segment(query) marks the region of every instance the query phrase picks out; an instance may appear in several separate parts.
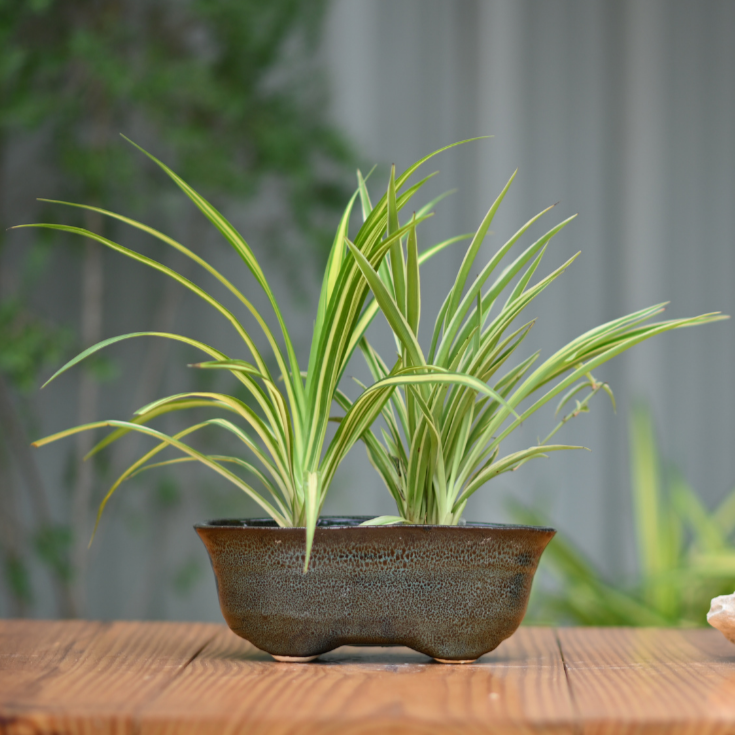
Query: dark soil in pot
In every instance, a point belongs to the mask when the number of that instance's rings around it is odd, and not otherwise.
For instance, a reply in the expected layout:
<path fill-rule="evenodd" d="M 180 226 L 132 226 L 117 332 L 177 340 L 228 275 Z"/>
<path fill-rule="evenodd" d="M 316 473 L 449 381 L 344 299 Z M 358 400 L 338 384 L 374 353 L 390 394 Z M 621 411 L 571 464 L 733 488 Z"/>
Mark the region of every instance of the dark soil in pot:
<path fill-rule="evenodd" d="M 532 582 L 541 553 L 556 532 L 551 528 L 490 524 L 469 524 L 461 526 L 359 526 L 365 517 L 336 518 L 321 518 L 316 531 L 308 573 L 304 574 L 305 530 L 301 528 L 280 528 L 268 519 L 218 520 L 194 527 L 208 550 L 217 581 L 220 607 L 231 630 L 273 656 L 305 660 L 346 644 L 404 645 L 439 660 L 450 662 L 471 661 L 492 650 L 517 629 L 525 613 Z"/>

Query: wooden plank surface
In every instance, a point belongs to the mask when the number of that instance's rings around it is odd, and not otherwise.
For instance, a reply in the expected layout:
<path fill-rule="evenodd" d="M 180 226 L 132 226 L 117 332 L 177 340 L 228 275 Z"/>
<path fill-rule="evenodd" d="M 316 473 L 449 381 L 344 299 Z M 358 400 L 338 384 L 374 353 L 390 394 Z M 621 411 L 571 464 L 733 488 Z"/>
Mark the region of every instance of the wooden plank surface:
<path fill-rule="evenodd" d="M 220 625 L 168 623 L 108 623 L 69 621 L 0 621 L 0 735 L 107 733 L 145 735 L 236 733 L 287 735 L 399 733 L 495 733 L 499 735 L 542 732 L 575 735 L 690 733 L 694 735 L 735 735 L 735 648 L 713 630 L 589 629 L 521 628 L 512 638 L 473 665 L 445 666 L 404 648 L 342 647 L 312 664 L 279 664 Z"/>
<path fill-rule="evenodd" d="M 580 732 L 586 735 L 642 735 L 653 734 L 730 735 L 735 733 L 735 647 L 715 630 L 568 628 L 557 631 Z"/>
<path fill-rule="evenodd" d="M 569 724 L 573 716 L 563 668 L 553 629 L 522 629 L 493 652 L 468 665 L 444 665 L 404 648 L 341 647 L 313 664 L 277 664 L 245 642 L 225 630 L 209 644 L 172 686 L 140 711 L 142 735 L 193 734 L 259 733 L 312 735 L 318 733 L 465 733 L 573 733 Z"/>
<path fill-rule="evenodd" d="M 154 696 L 173 681 L 204 646 L 220 632 L 221 626 L 201 624 L 57 621 L 1 621 L 0 626 L 0 734 L 55 733 L 133 733 L 137 726 L 133 719 L 136 707 Z"/>

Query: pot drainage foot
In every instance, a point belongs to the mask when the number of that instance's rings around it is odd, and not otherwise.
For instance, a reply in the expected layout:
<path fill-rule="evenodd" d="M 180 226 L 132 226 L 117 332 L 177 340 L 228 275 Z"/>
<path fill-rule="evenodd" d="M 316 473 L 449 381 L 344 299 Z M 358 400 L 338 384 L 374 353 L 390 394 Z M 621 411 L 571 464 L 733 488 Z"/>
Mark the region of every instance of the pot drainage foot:
<path fill-rule="evenodd" d="M 439 663 L 446 664 L 463 664 L 474 663 L 477 659 L 453 660 L 447 659 L 443 659 L 434 657 L 434 660 Z"/>
<path fill-rule="evenodd" d="M 318 655 L 298 657 L 299 656 L 284 656 L 271 654 L 274 659 L 279 662 L 288 663 L 307 663 L 312 661 L 318 658 Z"/>

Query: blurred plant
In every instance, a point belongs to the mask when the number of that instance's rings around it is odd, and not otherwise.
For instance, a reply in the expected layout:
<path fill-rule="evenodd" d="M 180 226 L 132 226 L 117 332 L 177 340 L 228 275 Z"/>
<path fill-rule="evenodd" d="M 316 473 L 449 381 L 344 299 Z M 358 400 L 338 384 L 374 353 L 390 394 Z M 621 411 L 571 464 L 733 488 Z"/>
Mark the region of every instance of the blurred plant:
<path fill-rule="evenodd" d="M 306 4 L 291 0 L 194 0 L 190 3 L 162 0 L 140 3 L 135 0 L 0 0 L 0 171 L 6 166 L 12 148 L 33 133 L 37 159 L 59 198 L 83 200 L 107 208 L 122 200 L 160 213 L 161 182 L 153 176 L 142 177 L 119 143 L 118 132 L 136 130 L 136 136 L 165 149 L 179 170 L 215 195 L 241 198 L 258 194 L 264 183 L 275 182 L 285 204 L 273 217 L 269 252 L 276 256 L 292 232 L 299 231 L 317 257 L 326 258 L 325 224 L 344 199 L 343 164 L 351 157 L 341 137 L 324 122 L 322 95 L 314 55 L 326 0 Z M 7 245 L 0 238 L 0 329 L 15 336 L 0 343 L 0 404 L 5 408 L 0 416 L 0 501 L 19 530 L 25 523 L 20 490 L 10 480 L 20 474 L 37 508 L 31 523 L 38 529 L 61 526 L 49 516 L 49 499 L 30 455 L 19 455 L 17 446 L 28 446 L 31 430 L 20 389 L 37 383 L 38 371 L 52 356 L 38 350 L 62 346 L 64 330 L 34 314 L 31 293 L 14 287 L 21 277 L 10 266 L 25 256 L 9 258 Z M 89 462 L 74 477 L 70 560 L 54 560 L 53 567 L 64 568 L 65 589 L 58 612 L 66 616 L 84 611 L 84 562 L 94 468 Z M 103 332 L 102 297 L 105 290 L 103 250 L 89 239 L 82 248 L 81 310 L 77 341 L 83 347 L 99 341 Z M 137 399 L 145 403 L 161 381 L 167 347 L 159 345 L 149 351 L 141 368 Z M 79 379 L 78 419 L 83 422 L 96 418 L 98 376 L 90 363 Z M 10 590 L 30 590 L 27 553 L 15 551 L 3 542 Z M 177 289 L 164 289 L 150 323 L 165 331 L 175 320 L 179 297 Z M 110 224 L 94 211 L 69 213 L 68 224 L 81 225 L 98 235 L 109 234 Z M 27 609 L 29 593 L 12 592 L 19 615 Z M 78 460 L 92 448 L 88 438 L 81 436 L 75 451 Z M 11 190 L 0 190 L 0 211 L 7 215 Z M 192 243 L 199 235 L 197 222 L 187 228 Z M 35 245 L 25 251 L 29 262 L 38 249 Z M 118 466 L 126 460 L 121 454 L 111 465 Z M 45 559 L 53 554 L 45 543 Z"/>
<path fill-rule="evenodd" d="M 532 617 L 545 622 L 571 622 L 584 625 L 667 626 L 697 626 L 706 624 L 706 615 L 711 597 L 732 592 L 735 586 L 735 489 L 730 493 L 713 512 L 709 512 L 677 469 L 667 462 L 662 468 L 650 413 L 639 404 L 633 408 L 630 425 L 631 484 L 638 557 L 638 577 L 627 584 L 616 584 L 606 579 L 571 542 L 558 535 L 547 548 L 542 565 L 551 571 L 561 585 L 557 593 L 537 592 L 532 601 Z M 549 520 L 539 513 L 514 503 L 512 508 L 516 518 L 527 523 L 549 525 Z"/>
<path fill-rule="evenodd" d="M 70 609 L 69 535 L 66 528 L 54 523 L 43 484 L 26 437 L 26 430 L 31 414 L 28 395 L 40 370 L 57 361 L 68 340 L 66 331 L 49 324 L 30 312 L 25 305 L 24 293 L 0 302 L 0 441 L 0 546 L 13 615 L 22 616 L 28 613 L 33 601 L 29 572 L 29 555 L 33 550 L 51 573 L 53 590 L 60 610 Z M 28 536 L 22 532 L 21 514 L 17 501 L 19 497 L 16 477 L 20 477 L 29 495 L 35 523 L 35 532 Z M 16 472 L 11 471 L 11 456 Z M 27 287 L 32 282 L 24 279 Z"/>

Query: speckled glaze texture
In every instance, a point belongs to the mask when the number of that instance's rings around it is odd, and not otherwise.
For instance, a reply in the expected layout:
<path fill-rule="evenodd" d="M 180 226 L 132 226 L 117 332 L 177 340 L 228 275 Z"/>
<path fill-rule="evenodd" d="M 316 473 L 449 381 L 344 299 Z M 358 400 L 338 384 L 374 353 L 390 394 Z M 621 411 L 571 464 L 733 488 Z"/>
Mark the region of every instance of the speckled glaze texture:
<path fill-rule="evenodd" d="M 208 550 L 217 581 L 220 604 L 226 622 L 234 632 L 272 655 L 298 657 L 315 656 L 346 644 L 404 645 L 434 658 L 452 661 L 471 660 L 494 649 L 517 629 L 525 613 L 532 582 L 541 553 L 556 532 L 550 528 L 472 524 L 461 526 L 358 526 L 365 518 L 322 519 L 315 535 L 309 570 L 304 574 L 305 529 L 301 528 L 279 528 L 267 520 L 214 521 L 194 527 Z"/>

